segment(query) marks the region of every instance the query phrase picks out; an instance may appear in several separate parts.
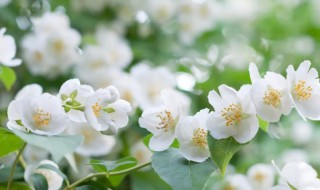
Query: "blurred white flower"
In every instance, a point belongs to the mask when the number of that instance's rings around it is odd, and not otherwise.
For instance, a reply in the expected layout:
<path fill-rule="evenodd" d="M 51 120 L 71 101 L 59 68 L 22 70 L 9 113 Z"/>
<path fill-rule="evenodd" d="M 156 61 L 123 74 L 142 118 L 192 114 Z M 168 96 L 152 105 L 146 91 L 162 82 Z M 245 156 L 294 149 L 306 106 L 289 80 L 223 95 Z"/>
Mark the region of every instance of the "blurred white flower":
<path fill-rule="evenodd" d="M 138 101 L 139 101 L 139 105 L 143 110 L 149 107 L 153 107 L 157 106 L 161 104 L 161 100 L 160 96 L 162 90 L 165 89 L 173 89 L 175 85 L 174 76 L 172 72 L 169 71 L 167 67 L 160 67 L 152 68 L 146 64 L 138 64 L 131 69 L 131 75 L 141 86 L 142 87 L 141 92 L 141 96 Z"/>
<path fill-rule="evenodd" d="M 295 71 L 292 65 L 288 66 L 287 71 L 287 76 L 288 84 L 292 99 L 296 109 L 300 116 L 305 120 L 307 119 L 316 120 L 320 119 L 320 85 L 318 77 L 318 71 L 314 68 L 310 69 L 311 61 L 303 61 L 299 66 L 297 70 Z"/>
<path fill-rule="evenodd" d="M 42 94 L 42 88 L 40 85 L 36 84 L 31 84 L 23 87 L 16 95 L 14 100 L 10 102 L 9 106 L 7 111 L 8 119 L 7 127 L 12 130 L 14 129 L 24 131 L 26 131 L 26 128 L 20 123 L 22 118 L 22 112 L 21 105 L 22 107 L 24 101 L 29 101 L 32 99 L 36 98 Z"/>
<path fill-rule="evenodd" d="M 36 134 L 43 135 L 56 135 L 64 131 L 67 126 L 69 121 L 67 116 L 64 111 L 59 100 L 56 96 L 51 95 L 47 93 L 45 93 L 31 99 L 23 99 L 23 101 L 19 102 L 19 106 L 21 110 L 21 124 L 25 127 L 31 131 Z"/>
<path fill-rule="evenodd" d="M 142 141 L 138 141 L 137 143 L 133 144 L 130 151 L 131 152 L 130 156 L 131 155 L 137 159 L 138 163 L 142 164 L 151 161 L 151 158 L 153 154 Z"/>
<path fill-rule="evenodd" d="M 256 109 L 258 115 L 263 119 L 269 122 L 278 122 L 282 114 L 287 115 L 290 113 L 293 105 L 290 96 L 289 90 L 287 84 L 287 82 L 285 78 L 279 74 L 273 72 L 269 72 L 261 79 L 257 66 L 252 62 L 249 67 L 250 76 L 252 84 L 251 96 Z"/>
<path fill-rule="evenodd" d="M 101 133 L 94 129 L 86 122 L 76 123 L 77 122 L 72 122 L 72 126 L 68 127 L 66 132 L 68 133 L 66 134 L 77 135 L 82 135 L 84 136 L 84 140 L 82 144 L 77 148 L 76 152 L 81 155 L 89 157 L 90 156 L 102 156 L 107 154 L 111 152 L 116 144 L 116 140 L 114 136 L 110 136 L 101 134 Z"/>
<path fill-rule="evenodd" d="M 76 63 L 78 56 L 77 49 L 80 44 L 81 38 L 80 34 L 75 30 L 71 28 L 68 17 L 61 13 L 56 12 L 52 13 L 45 13 L 42 17 L 36 18 L 32 18 L 32 22 L 34 26 L 34 32 L 27 35 L 22 39 L 23 56 L 25 60 L 28 67 L 32 73 L 38 75 L 42 75 L 53 78 L 60 74 L 66 73 L 71 66 Z"/>
<path fill-rule="evenodd" d="M 293 122 L 291 132 L 291 137 L 292 141 L 299 145 L 301 145 L 309 143 L 312 137 L 314 131 L 313 126 L 310 122 L 303 121 L 299 120 Z"/>
<path fill-rule="evenodd" d="M 106 87 L 108 88 L 99 89 L 92 95 L 88 97 L 85 105 L 85 109 L 84 113 L 86 118 L 88 122 L 92 127 L 98 131 L 102 131 L 106 134 L 115 134 L 121 128 L 125 127 L 128 123 L 128 112 L 130 112 L 132 108 L 128 102 L 119 98 L 119 93 L 117 89 L 113 86 Z"/>
<path fill-rule="evenodd" d="M 85 122 L 86 120 L 81 106 L 84 106 L 86 101 L 87 97 L 93 94 L 95 92 L 94 91 L 91 86 L 85 85 L 81 85 L 79 79 L 70 79 L 63 83 L 59 91 L 59 94 L 57 95 L 61 102 L 61 104 L 65 106 L 65 110 L 67 114 L 72 121 L 81 122 Z"/>
<path fill-rule="evenodd" d="M 49 156 L 49 152 L 46 150 L 35 146 L 29 145 L 27 145 L 23 153 L 23 156 L 25 160 L 28 164 L 34 164 L 38 163 L 43 160 L 47 159 Z"/>
<path fill-rule="evenodd" d="M 225 184 L 224 189 L 229 190 L 227 189 L 236 190 L 253 190 L 250 183 L 246 177 L 247 176 L 245 176 L 241 174 L 235 174 L 226 177 L 226 186 Z"/>
<path fill-rule="evenodd" d="M 55 171 L 50 169 L 49 168 L 49 167 L 53 167 L 59 170 L 59 167 L 53 162 L 49 160 L 44 160 L 39 163 L 40 164 L 34 165 L 29 165 L 26 169 L 24 174 L 24 178 L 27 183 L 32 187 L 34 186 L 32 179 L 32 175 L 37 174 L 44 176 L 47 181 L 48 186 L 48 190 L 57 190 L 61 188 L 63 183 L 63 177 Z"/>
<path fill-rule="evenodd" d="M 102 13 L 100 12 L 103 11 L 110 2 L 110 0 L 95 0 L 95 1 L 93 4 L 91 0 L 72 0 L 71 2 L 71 6 L 74 10 L 79 11 L 89 11 L 89 12 L 94 14 L 98 13 Z"/>
<path fill-rule="evenodd" d="M 6 30 L 5 28 L 0 28 L 0 64 L 2 64 L 9 67 L 14 67 L 20 65 L 22 61 L 19 59 L 14 59 L 16 52 L 16 46 L 14 38 L 12 36 L 4 34 Z"/>
<path fill-rule="evenodd" d="M 175 132 L 176 126 L 179 120 L 183 116 L 183 112 L 187 111 L 187 106 L 185 106 L 190 104 L 190 100 L 183 98 L 179 92 L 172 90 L 167 89 L 162 91 L 161 94 L 162 105 L 158 107 L 149 108 L 143 111 L 142 115 L 139 119 L 140 128 L 141 127 L 146 129 L 153 134 L 150 140 L 149 145 L 150 149 L 156 151 L 162 151 L 167 149 L 171 145 L 174 140 L 175 136 Z"/>
<path fill-rule="evenodd" d="M 307 152 L 302 149 L 287 149 L 280 155 L 280 159 L 281 163 L 299 162 L 308 162 L 309 160 L 309 158 Z"/>
<path fill-rule="evenodd" d="M 263 164 L 255 164 L 249 168 L 247 175 L 250 182 L 252 186 L 255 190 L 267 190 L 273 186 L 275 181 L 275 173 L 273 168 L 271 165 Z"/>
<path fill-rule="evenodd" d="M 172 18 L 173 20 L 173 16 L 177 13 L 177 3 L 176 1 L 168 0 L 164 0 L 160 1 L 156 0 L 149 0 L 147 6 L 147 11 L 150 16 L 152 20 L 159 24 L 166 24 L 171 21 Z"/>
<path fill-rule="evenodd" d="M 210 91 L 208 97 L 209 102 L 215 110 L 214 112 L 210 113 L 207 123 L 207 127 L 210 132 L 211 136 L 217 139 L 223 139 L 232 136 L 237 142 L 241 143 L 245 143 L 251 140 L 255 136 L 259 129 L 258 120 L 256 116 L 256 112 L 250 96 L 251 87 L 247 85 L 242 86 L 238 92 L 232 88 L 225 85 L 220 85 L 218 89 L 219 89 L 220 95 L 214 90 Z"/>
<path fill-rule="evenodd" d="M 209 109 L 202 109 L 197 113 L 193 116 L 183 117 L 179 122 L 176 129 L 176 136 L 180 144 L 179 148 L 182 154 L 186 159 L 197 162 L 202 162 L 209 158 L 210 154 L 207 141 L 207 130 L 206 123 L 209 113 Z"/>

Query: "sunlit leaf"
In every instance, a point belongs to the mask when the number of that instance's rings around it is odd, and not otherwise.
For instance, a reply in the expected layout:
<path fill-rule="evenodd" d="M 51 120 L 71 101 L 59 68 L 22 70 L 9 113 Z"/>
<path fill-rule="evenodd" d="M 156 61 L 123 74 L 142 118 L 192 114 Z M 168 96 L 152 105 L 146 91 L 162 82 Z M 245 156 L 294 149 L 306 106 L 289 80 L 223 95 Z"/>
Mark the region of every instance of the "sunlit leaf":
<path fill-rule="evenodd" d="M 24 142 L 18 137 L 15 134 L 8 130 L 0 127 L 0 146 L 1 144 L 0 153 L 0 157 L 4 156 L 21 148 Z"/>
<path fill-rule="evenodd" d="M 1 66 L 0 73 L 0 79 L 4 85 L 7 90 L 10 90 L 16 79 L 16 75 L 13 69 L 12 69 L 8 67 Z"/>

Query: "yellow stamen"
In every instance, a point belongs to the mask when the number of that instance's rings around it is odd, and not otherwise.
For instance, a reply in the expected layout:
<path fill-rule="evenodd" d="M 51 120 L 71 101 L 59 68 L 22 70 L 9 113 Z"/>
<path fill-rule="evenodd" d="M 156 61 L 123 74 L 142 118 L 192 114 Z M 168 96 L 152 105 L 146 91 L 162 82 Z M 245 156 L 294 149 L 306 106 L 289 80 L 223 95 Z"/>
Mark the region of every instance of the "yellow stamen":
<path fill-rule="evenodd" d="M 229 106 L 224 108 L 221 112 L 221 115 L 225 120 L 226 121 L 225 124 L 227 127 L 230 126 L 235 126 L 239 124 L 242 118 L 242 110 L 240 106 L 236 104 L 230 104 Z"/>
<path fill-rule="evenodd" d="M 101 115 L 100 110 L 101 112 L 102 108 L 97 101 L 95 104 L 91 106 L 95 116 L 98 117 L 102 116 Z"/>
<path fill-rule="evenodd" d="M 261 173 L 258 173 L 254 175 L 254 179 L 259 182 L 263 182 L 264 178 L 265 180 L 265 175 Z"/>
<path fill-rule="evenodd" d="M 300 101 L 307 100 L 311 97 L 312 93 L 312 88 L 310 86 L 306 86 L 306 81 L 300 80 L 299 80 L 294 87 L 294 96 Z"/>
<path fill-rule="evenodd" d="M 163 129 L 166 133 L 170 128 L 174 128 L 175 126 L 175 121 L 172 115 L 172 113 L 166 110 L 163 110 L 165 111 L 159 113 L 156 117 L 160 119 L 160 121 L 158 125 L 160 126 L 155 128 L 159 129 Z"/>
<path fill-rule="evenodd" d="M 56 40 L 55 42 L 54 40 L 53 46 L 54 52 L 58 54 L 62 52 L 64 49 L 64 42 L 61 40 Z"/>
<path fill-rule="evenodd" d="M 279 107 L 281 103 L 281 95 L 279 91 L 271 88 L 272 89 L 268 89 L 265 93 L 265 95 L 263 99 L 263 100 L 265 104 L 273 106 L 275 108 Z"/>
<path fill-rule="evenodd" d="M 49 125 L 51 118 L 51 114 L 46 112 L 43 111 L 45 110 L 37 109 L 35 114 L 33 114 L 32 118 L 36 127 L 36 128 L 40 128 L 40 129 L 48 125 Z"/>
<path fill-rule="evenodd" d="M 195 145 L 199 147 L 200 148 L 205 148 L 207 145 L 207 132 L 206 130 L 201 128 L 197 128 L 194 132 L 192 139 Z"/>

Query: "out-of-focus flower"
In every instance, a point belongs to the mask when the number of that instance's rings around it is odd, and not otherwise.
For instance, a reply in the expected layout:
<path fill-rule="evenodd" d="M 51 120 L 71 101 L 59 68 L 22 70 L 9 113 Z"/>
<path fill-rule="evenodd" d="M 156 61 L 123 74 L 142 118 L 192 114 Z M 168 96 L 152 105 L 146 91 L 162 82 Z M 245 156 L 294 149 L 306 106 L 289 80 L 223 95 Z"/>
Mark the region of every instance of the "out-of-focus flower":
<path fill-rule="evenodd" d="M 175 85 L 174 76 L 172 72 L 165 67 L 161 67 L 153 68 L 145 64 L 138 64 L 131 69 L 131 74 L 134 79 L 140 84 L 142 88 L 141 91 L 141 96 L 138 101 L 139 101 L 139 105 L 143 110 L 149 107 L 153 107 L 157 106 L 161 104 L 161 100 L 160 95 L 162 90 L 167 89 L 173 89 Z"/>
<path fill-rule="evenodd" d="M 67 114 L 72 121 L 81 122 L 85 122 L 86 120 L 82 109 L 85 104 L 86 98 L 94 93 L 94 91 L 91 86 L 85 85 L 81 85 L 79 79 L 71 79 L 65 82 L 64 82 L 59 91 L 59 94 L 57 95 L 61 102 L 61 104 L 65 106 L 65 110 Z"/>
<path fill-rule="evenodd" d="M 273 186 L 275 181 L 275 173 L 273 167 L 269 165 L 265 164 L 257 164 L 250 167 L 247 174 L 250 182 L 255 190 L 267 190 Z"/>
<path fill-rule="evenodd" d="M 66 73 L 71 66 L 75 63 L 78 57 L 77 48 L 80 44 L 81 38 L 79 33 L 75 30 L 70 27 L 69 20 L 67 16 L 61 13 L 56 12 L 54 13 L 45 13 L 42 17 L 36 18 L 32 18 L 32 22 L 34 25 L 34 32 L 25 36 L 23 40 L 22 39 L 23 56 L 26 61 L 27 66 L 33 74 L 42 75 L 53 78 L 60 74 Z"/>
<path fill-rule="evenodd" d="M 30 164 L 34 164 L 38 163 L 43 160 L 47 159 L 49 157 L 49 153 L 48 151 L 41 148 L 35 147 L 37 146 L 27 145 L 23 153 L 24 158 L 27 163 Z"/>
<path fill-rule="evenodd" d="M 59 173 L 49 168 L 52 167 L 58 170 L 59 170 L 59 167 L 53 162 L 49 160 L 44 160 L 39 163 L 40 164 L 34 165 L 29 165 L 26 169 L 24 175 L 25 181 L 32 187 L 34 186 L 32 178 L 33 175 L 38 174 L 44 176 L 47 181 L 48 186 L 48 190 L 56 190 L 60 189 L 63 183 L 63 178 Z"/>
<path fill-rule="evenodd" d="M 247 176 L 245 176 L 241 174 L 236 174 L 228 176 L 227 175 L 226 182 L 226 183 L 223 189 L 226 190 L 232 189 L 233 190 L 253 190 L 250 183 L 246 177 Z"/>
<path fill-rule="evenodd" d="M 153 154 L 146 146 L 142 141 L 138 141 L 137 143 L 133 144 L 133 145 L 130 151 L 132 156 L 136 158 L 138 162 L 139 163 L 141 164 L 146 163 L 150 161 Z"/>
<path fill-rule="evenodd" d="M 273 72 L 269 72 L 261 79 L 258 69 L 254 63 L 251 63 L 249 68 L 250 76 L 252 83 L 252 88 L 251 93 L 252 101 L 254 102 L 257 113 L 261 118 L 269 122 L 278 122 L 282 114 L 287 115 L 290 113 L 293 105 L 290 96 L 289 90 L 287 84 L 287 82 L 285 78 L 279 74 Z"/>
<path fill-rule="evenodd" d="M 280 156 L 281 163 L 300 162 L 308 162 L 309 160 L 309 158 L 307 152 L 301 149 L 288 149 L 284 151 Z"/>
<path fill-rule="evenodd" d="M 21 64 L 21 60 L 19 59 L 14 59 L 16 52 L 16 46 L 14 38 L 12 36 L 4 34 L 6 30 L 5 28 L 0 28 L 0 64 L 2 64 L 9 67 L 13 67 L 17 66 Z"/>
<path fill-rule="evenodd" d="M 93 4 L 91 0 L 72 0 L 71 3 L 72 8 L 77 11 L 89 11 L 91 13 L 98 14 L 96 13 L 101 13 L 104 9 L 110 2 L 110 0 L 96 0 Z"/>
<path fill-rule="evenodd" d="M 85 106 L 85 116 L 88 122 L 92 127 L 98 131 L 102 131 L 106 134 L 115 134 L 121 128 L 125 127 L 128 123 L 128 112 L 130 112 L 132 108 L 128 102 L 119 98 L 119 91 L 113 86 L 106 87 L 108 88 L 99 89 L 92 95 L 88 97 Z"/>
<path fill-rule="evenodd" d="M 291 137 L 292 141 L 299 145 L 307 144 L 311 140 L 314 130 L 312 124 L 308 122 L 304 121 L 303 121 L 298 120 L 293 122 L 291 132 Z"/>
<path fill-rule="evenodd" d="M 177 13 L 177 4 L 175 1 L 167 0 L 158 1 L 156 0 L 152 0 L 148 1 L 147 11 L 153 21 L 160 24 L 166 24 L 171 21 L 172 18 L 173 20 L 173 16 Z"/>
<path fill-rule="evenodd" d="M 183 115 L 183 113 L 186 109 L 186 105 L 188 105 L 191 100 L 183 98 L 180 93 L 174 90 L 163 90 L 161 93 L 162 105 L 158 107 L 149 108 L 145 110 L 142 114 L 141 118 L 139 118 L 139 123 L 141 127 L 146 129 L 153 134 L 150 140 L 149 145 L 150 149 L 156 151 L 162 151 L 166 149 L 171 145 L 174 140 L 175 136 L 175 132 L 176 126 L 179 120 Z"/>
<path fill-rule="evenodd" d="M 192 116 L 185 117 L 180 120 L 177 126 L 176 132 L 176 136 L 180 144 L 180 150 L 182 154 L 186 159 L 197 162 L 202 162 L 206 160 L 210 155 L 207 140 L 207 130 L 206 123 L 209 113 L 209 109 L 204 109 L 199 111 L 196 115 Z"/>
<path fill-rule="evenodd" d="M 210 114 L 207 123 L 207 127 L 210 132 L 211 136 L 217 139 L 223 139 L 232 136 L 237 142 L 241 143 L 245 143 L 251 140 L 255 136 L 259 129 L 258 120 L 256 116 L 256 112 L 250 96 L 251 86 L 247 85 L 242 86 L 238 92 L 232 88 L 225 85 L 220 85 L 218 89 L 219 89 L 220 95 L 214 90 L 210 91 L 209 96 L 208 94 L 209 103 L 214 107 L 215 111 Z"/>
<path fill-rule="evenodd" d="M 314 68 L 310 69 L 311 61 L 303 61 L 295 72 L 294 68 L 291 64 L 287 69 L 287 76 L 288 84 L 292 99 L 296 109 L 300 116 L 305 120 L 307 119 L 316 120 L 320 119 L 320 109 L 318 109 L 320 106 L 320 85 L 318 77 L 318 71 Z"/>
<path fill-rule="evenodd" d="M 79 134 L 84 136 L 84 140 L 82 144 L 77 148 L 76 152 L 81 155 L 84 156 L 100 156 L 105 155 L 111 152 L 114 147 L 116 143 L 116 140 L 114 136 L 112 136 L 104 135 L 99 132 L 91 127 L 87 122 L 83 122 L 79 123 L 71 122 L 72 126 L 68 127 L 67 129 L 67 133 L 73 135 L 79 135 Z"/>

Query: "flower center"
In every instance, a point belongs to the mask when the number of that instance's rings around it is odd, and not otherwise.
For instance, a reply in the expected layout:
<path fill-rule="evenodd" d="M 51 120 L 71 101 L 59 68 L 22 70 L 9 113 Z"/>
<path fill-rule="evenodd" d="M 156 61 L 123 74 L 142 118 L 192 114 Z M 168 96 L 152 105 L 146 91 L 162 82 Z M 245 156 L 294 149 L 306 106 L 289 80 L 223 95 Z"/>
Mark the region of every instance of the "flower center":
<path fill-rule="evenodd" d="M 242 110 L 240 106 L 236 104 L 230 104 L 229 106 L 224 108 L 221 112 L 221 116 L 225 119 L 225 124 L 227 127 L 232 126 L 238 125 L 240 122 L 242 118 Z"/>
<path fill-rule="evenodd" d="M 165 110 L 161 112 L 160 112 L 156 117 L 160 119 L 160 121 L 158 125 L 160 126 L 155 128 L 159 129 L 163 129 L 166 133 L 170 128 L 174 128 L 175 126 L 175 121 L 172 115 L 172 113 L 166 110 Z"/>
<path fill-rule="evenodd" d="M 100 110 L 101 112 L 102 108 L 97 101 L 95 104 L 91 106 L 95 116 L 98 117 L 102 116 L 101 115 Z"/>
<path fill-rule="evenodd" d="M 254 180 L 255 180 L 261 183 L 261 181 L 262 183 L 265 178 L 265 175 L 261 173 L 260 174 L 259 172 L 254 175 Z"/>
<path fill-rule="evenodd" d="M 312 89 L 310 86 L 306 86 L 306 81 L 300 80 L 299 80 L 297 84 L 294 87 L 294 94 L 297 99 L 301 101 L 303 100 L 307 100 L 311 97 Z"/>
<path fill-rule="evenodd" d="M 48 125 L 49 125 L 51 118 L 51 114 L 47 112 L 44 112 L 44 110 L 38 109 L 37 109 L 35 114 L 33 114 L 32 118 L 34 122 L 36 127 L 41 129 L 42 128 Z"/>
<path fill-rule="evenodd" d="M 265 104 L 273 106 L 275 108 L 279 107 L 281 103 L 281 95 L 279 91 L 271 88 L 272 89 L 268 89 L 265 93 L 265 95 L 263 99 L 263 100 Z"/>
<path fill-rule="evenodd" d="M 55 53 L 59 54 L 60 53 L 64 50 L 64 42 L 61 40 L 56 40 L 55 42 L 54 40 L 53 46 L 53 50 L 54 48 Z"/>
<path fill-rule="evenodd" d="M 200 148 L 205 148 L 207 145 L 207 132 L 206 130 L 201 128 L 197 128 L 194 132 L 192 139 L 194 144 Z"/>
<path fill-rule="evenodd" d="M 93 140 L 94 142 L 94 135 L 92 130 L 88 129 L 83 129 L 82 128 L 81 133 L 84 137 L 84 144 L 88 144 L 92 142 Z"/>
<path fill-rule="evenodd" d="M 228 184 L 222 189 L 225 190 L 236 190 L 236 189 L 233 185 L 229 184 Z"/>

